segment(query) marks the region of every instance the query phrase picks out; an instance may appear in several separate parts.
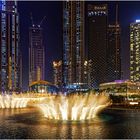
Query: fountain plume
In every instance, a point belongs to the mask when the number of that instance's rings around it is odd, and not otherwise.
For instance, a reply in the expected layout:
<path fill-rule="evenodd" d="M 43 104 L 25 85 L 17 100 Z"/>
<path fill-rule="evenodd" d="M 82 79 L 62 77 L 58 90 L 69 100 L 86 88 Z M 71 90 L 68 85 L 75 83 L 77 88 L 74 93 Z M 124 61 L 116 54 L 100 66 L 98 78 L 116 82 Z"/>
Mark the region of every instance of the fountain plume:
<path fill-rule="evenodd" d="M 22 108 L 26 107 L 29 100 L 29 98 L 20 97 L 19 95 L 11 94 L 13 95 L 6 94 L 4 95 L 0 95 L 0 108 Z"/>
<path fill-rule="evenodd" d="M 51 96 L 43 103 L 42 104 L 38 104 L 38 106 L 42 111 L 45 117 L 49 119 L 62 120 L 87 120 L 92 119 L 95 117 L 97 113 L 108 105 L 109 105 L 109 100 L 107 96 L 103 95 L 99 95 L 91 94 L 83 95 L 73 94 L 75 95 L 66 96 L 62 95 L 58 96 Z"/>

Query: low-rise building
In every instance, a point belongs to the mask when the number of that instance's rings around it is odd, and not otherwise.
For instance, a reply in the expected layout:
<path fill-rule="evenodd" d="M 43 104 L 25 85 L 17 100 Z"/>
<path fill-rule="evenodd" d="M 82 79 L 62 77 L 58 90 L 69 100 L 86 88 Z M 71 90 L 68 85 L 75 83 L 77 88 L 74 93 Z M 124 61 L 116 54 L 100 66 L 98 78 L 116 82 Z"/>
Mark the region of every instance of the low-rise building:
<path fill-rule="evenodd" d="M 32 82 L 29 86 L 29 90 L 32 92 L 41 93 L 57 93 L 58 92 L 58 88 L 54 85 L 51 83 L 47 81 L 39 80 L 41 81 L 36 81 Z"/>
<path fill-rule="evenodd" d="M 126 80 L 115 80 L 114 82 L 104 83 L 100 84 L 100 91 L 110 93 L 108 94 L 117 95 L 122 95 L 127 96 L 129 95 L 140 94 L 140 83 L 136 82 L 138 83 Z"/>
<path fill-rule="evenodd" d="M 115 80 L 117 81 L 106 83 L 104 83 L 100 84 L 100 88 L 99 86 L 100 92 L 103 92 L 109 95 L 110 95 L 110 97 L 113 101 L 113 103 L 132 104 L 139 104 L 140 102 L 140 83 L 138 82 L 134 82 L 126 80 L 127 81 L 123 80 Z"/>

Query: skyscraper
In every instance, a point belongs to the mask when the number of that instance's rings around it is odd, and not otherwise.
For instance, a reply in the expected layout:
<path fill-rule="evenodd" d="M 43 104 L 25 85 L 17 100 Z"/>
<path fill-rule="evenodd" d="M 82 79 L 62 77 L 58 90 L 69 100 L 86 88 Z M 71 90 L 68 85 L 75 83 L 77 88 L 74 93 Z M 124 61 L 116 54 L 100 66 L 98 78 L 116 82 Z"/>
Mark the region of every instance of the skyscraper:
<path fill-rule="evenodd" d="M 140 82 L 140 20 L 136 20 L 136 22 L 130 24 L 130 80 L 134 81 L 135 82 Z"/>
<path fill-rule="evenodd" d="M 84 2 L 82 1 L 67 1 L 63 2 L 63 81 L 64 85 L 72 84 L 75 83 L 79 83 L 83 82 L 83 71 L 82 67 L 84 63 L 84 22 Z"/>
<path fill-rule="evenodd" d="M 0 1 L 0 35 L 1 33 L 0 40 L 0 91 L 4 91 L 11 90 L 15 91 L 19 90 L 20 77 L 19 70 L 19 16 L 17 10 L 17 2 L 15 1 L 7 1 L 3 0 L 5 1 Z"/>
<path fill-rule="evenodd" d="M 116 24 L 108 25 L 108 38 L 107 53 L 107 82 L 112 82 L 112 81 L 121 79 L 121 31 L 120 26 L 117 22 Z"/>
<path fill-rule="evenodd" d="M 89 4 L 87 7 L 87 18 L 86 29 L 87 27 L 86 34 L 86 43 L 88 50 L 87 49 L 88 55 L 89 56 L 87 56 L 91 66 L 91 75 L 90 73 L 91 82 L 90 84 L 92 88 L 98 88 L 99 84 L 107 81 L 107 51 L 106 53 L 107 45 L 107 36 L 108 18 L 108 8 L 106 4 L 93 5 Z"/>
<path fill-rule="evenodd" d="M 122 77 L 121 66 L 121 28 L 118 21 L 118 4 L 116 4 L 116 20 L 114 24 L 110 25 L 108 25 L 108 37 L 107 54 L 107 76 L 108 74 L 107 78 L 107 82 L 111 82 L 115 80 L 118 80 L 122 78 L 121 75 Z"/>
<path fill-rule="evenodd" d="M 34 25 L 33 23 L 32 27 L 29 28 L 29 84 L 30 84 L 34 81 L 38 81 L 43 80 L 45 79 L 44 74 L 45 76 L 45 54 L 43 42 L 43 35 L 42 31 L 43 29 L 38 25 Z"/>
<path fill-rule="evenodd" d="M 53 74 L 54 84 L 58 86 L 59 87 L 63 86 L 62 85 L 62 61 L 53 61 Z"/>

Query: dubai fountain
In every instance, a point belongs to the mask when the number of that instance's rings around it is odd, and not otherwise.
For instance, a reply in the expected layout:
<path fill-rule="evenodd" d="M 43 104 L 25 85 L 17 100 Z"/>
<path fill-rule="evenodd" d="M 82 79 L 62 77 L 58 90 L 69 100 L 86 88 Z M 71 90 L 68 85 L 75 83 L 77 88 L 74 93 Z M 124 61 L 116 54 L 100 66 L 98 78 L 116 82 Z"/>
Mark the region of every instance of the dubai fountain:
<path fill-rule="evenodd" d="M 51 119 L 58 120 L 66 120 L 75 121 L 90 120 L 94 118 L 100 111 L 110 104 L 109 98 L 106 96 L 102 94 L 100 95 L 90 94 L 82 95 L 75 94 L 67 96 L 63 95 L 55 96 L 50 96 L 44 103 L 36 105 L 42 110 L 42 111 L 45 117 L 48 119 L 53 120 Z"/>
<path fill-rule="evenodd" d="M 1 94 L 0 97 L 0 108 L 23 108 L 27 107 L 28 103 L 33 103 L 33 106 L 36 106 L 40 108 L 44 115 L 48 120 L 66 120 L 75 121 L 90 120 L 96 117 L 97 114 L 103 109 L 110 104 L 110 101 L 108 97 L 104 94 L 99 94 L 87 93 L 83 93 L 79 94 L 75 93 L 75 94 L 66 95 L 62 94 L 56 95 L 46 94 L 46 96 L 45 97 L 41 97 L 40 95 L 36 97 L 37 94 L 10 94 Z"/>
<path fill-rule="evenodd" d="M 6 94 L 2 94 L 4 95 L 0 95 L 0 108 L 22 108 L 27 107 L 27 104 L 30 99 L 31 98 L 27 98 L 20 96 L 22 95 L 11 94 L 13 95 Z"/>
<path fill-rule="evenodd" d="M 4 93 L 0 93 L 0 108 L 24 108 L 29 106 L 27 105 L 31 106 L 35 106 L 34 105 L 41 102 L 45 99 L 48 98 L 49 95 L 47 93 L 43 95 L 41 95 L 37 93 L 30 93 L 32 92 L 25 93 L 21 93 L 17 94 L 14 92 L 8 93 L 10 92 L 2 92 Z"/>

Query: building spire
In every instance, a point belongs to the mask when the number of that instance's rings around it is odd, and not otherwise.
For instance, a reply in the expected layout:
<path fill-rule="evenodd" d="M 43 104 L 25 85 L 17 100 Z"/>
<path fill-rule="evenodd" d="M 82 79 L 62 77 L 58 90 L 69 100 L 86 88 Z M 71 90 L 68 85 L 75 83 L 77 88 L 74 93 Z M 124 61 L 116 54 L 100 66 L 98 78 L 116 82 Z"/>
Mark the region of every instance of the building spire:
<path fill-rule="evenodd" d="M 33 24 L 33 19 L 32 12 L 30 12 L 30 17 L 32 26 L 31 24 L 32 27 L 34 23 Z"/>
<path fill-rule="evenodd" d="M 116 5 L 116 26 L 118 23 L 118 2 Z"/>

